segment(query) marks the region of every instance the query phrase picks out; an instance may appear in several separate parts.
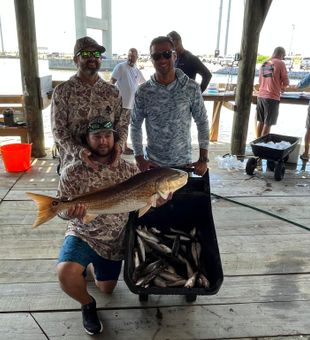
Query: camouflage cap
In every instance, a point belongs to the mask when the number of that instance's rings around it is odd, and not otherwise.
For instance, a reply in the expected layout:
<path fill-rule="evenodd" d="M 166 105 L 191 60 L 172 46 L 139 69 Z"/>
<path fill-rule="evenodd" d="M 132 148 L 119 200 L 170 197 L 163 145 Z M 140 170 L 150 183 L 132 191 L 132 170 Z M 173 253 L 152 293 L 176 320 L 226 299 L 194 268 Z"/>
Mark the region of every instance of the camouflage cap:
<path fill-rule="evenodd" d="M 88 125 L 88 133 L 97 133 L 101 131 L 104 131 L 109 130 L 115 132 L 117 131 L 114 128 L 113 123 L 102 116 L 97 116 L 92 118 L 91 118 Z"/>
<path fill-rule="evenodd" d="M 99 52 L 103 53 L 107 50 L 101 45 L 100 45 L 93 39 L 90 37 L 87 36 L 77 39 L 74 47 L 74 55 L 77 55 L 80 51 L 85 50 L 90 47 L 92 47 L 99 51 Z"/>

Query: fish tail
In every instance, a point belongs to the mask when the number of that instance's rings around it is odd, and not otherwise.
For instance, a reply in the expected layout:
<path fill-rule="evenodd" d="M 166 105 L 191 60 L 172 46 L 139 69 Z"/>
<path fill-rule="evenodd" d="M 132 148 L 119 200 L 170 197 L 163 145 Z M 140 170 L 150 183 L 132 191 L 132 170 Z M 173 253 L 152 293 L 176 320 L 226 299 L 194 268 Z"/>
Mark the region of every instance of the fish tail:
<path fill-rule="evenodd" d="M 57 214 L 57 210 L 53 209 L 53 205 L 52 203 L 56 201 L 58 202 L 58 200 L 54 198 L 49 196 L 43 195 L 27 192 L 27 195 L 31 197 L 32 200 L 36 203 L 38 210 L 37 216 L 35 221 L 32 227 L 34 228 L 53 218 Z"/>

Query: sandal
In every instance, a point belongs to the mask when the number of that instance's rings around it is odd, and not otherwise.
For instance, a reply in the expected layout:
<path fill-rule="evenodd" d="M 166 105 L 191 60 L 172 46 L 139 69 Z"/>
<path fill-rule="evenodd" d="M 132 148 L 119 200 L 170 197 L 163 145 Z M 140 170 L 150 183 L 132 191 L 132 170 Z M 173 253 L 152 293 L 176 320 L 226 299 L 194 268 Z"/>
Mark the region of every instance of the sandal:
<path fill-rule="evenodd" d="M 301 156 L 300 154 L 300 159 L 304 161 L 309 161 L 309 157 L 302 154 Z"/>

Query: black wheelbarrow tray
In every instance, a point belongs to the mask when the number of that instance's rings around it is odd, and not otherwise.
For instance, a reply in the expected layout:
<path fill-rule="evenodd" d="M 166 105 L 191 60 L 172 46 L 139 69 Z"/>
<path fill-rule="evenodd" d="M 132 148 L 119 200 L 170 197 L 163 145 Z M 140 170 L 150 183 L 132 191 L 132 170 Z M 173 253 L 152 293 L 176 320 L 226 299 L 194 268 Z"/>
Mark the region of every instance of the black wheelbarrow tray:
<path fill-rule="evenodd" d="M 298 143 L 299 139 L 298 137 L 287 136 L 283 135 L 273 134 L 268 134 L 255 140 L 250 143 L 253 153 L 256 158 L 254 157 L 249 158 L 246 165 L 246 173 L 249 175 L 253 175 L 254 171 L 257 166 L 258 159 L 267 159 L 267 169 L 274 171 L 274 176 L 275 180 L 280 181 L 284 176 L 285 171 L 285 167 L 284 163 L 288 160 L 289 155 L 295 148 Z M 276 149 L 256 144 L 260 143 L 266 143 L 270 142 L 279 143 L 282 141 L 288 142 L 292 145 L 284 149 Z"/>
<path fill-rule="evenodd" d="M 175 192 L 172 199 L 164 205 L 151 211 L 140 218 L 135 214 L 131 214 L 126 230 L 125 243 L 124 280 L 131 292 L 139 295 L 139 301 L 148 301 L 148 294 L 161 295 L 184 295 L 187 302 L 192 302 L 196 300 L 197 295 L 209 295 L 216 294 L 220 288 L 223 281 L 223 272 L 212 213 L 210 193 L 209 176 L 208 171 L 203 177 L 193 176 L 188 178 L 188 183 L 182 188 Z M 187 288 L 182 286 L 180 287 L 158 287 L 154 286 L 146 287 L 137 286 L 133 280 L 134 264 L 134 250 L 136 239 L 136 228 L 140 225 L 165 230 L 170 227 L 187 232 L 189 232 L 195 226 L 197 233 L 197 238 L 201 245 L 201 250 L 200 263 L 203 268 L 210 283 L 209 288 L 199 287 Z"/>

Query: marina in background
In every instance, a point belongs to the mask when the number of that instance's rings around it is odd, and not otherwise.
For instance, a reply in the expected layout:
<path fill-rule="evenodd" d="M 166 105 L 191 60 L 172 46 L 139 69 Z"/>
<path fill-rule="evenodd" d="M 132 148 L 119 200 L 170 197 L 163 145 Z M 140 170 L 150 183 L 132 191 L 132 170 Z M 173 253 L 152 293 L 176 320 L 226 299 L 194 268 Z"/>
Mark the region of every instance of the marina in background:
<path fill-rule="evenodd" d="M 288 135 L 303 138 L 305 131 L 305 124 L 307 113 L 307 107 L 303 105 L 280 104 L 280 112 L 277 125 L 271 128 L 273 133 Z M 0 93 L 4 95 L 7 94 L 22 94 L 19 59 L 15 58 L 0 58 L 0 72 L 2 81 L 0 84 Z M 51 69 L 49 67 L 47 59 L 39 59 L 39 71 L 40 77 L 51 75 L 53 80 L 62 81 L 69 79 L 69 77 L 75 74 L 76 69 L 69 70 Z M 231 139 L 231 133 L 233 118 L 233 112 L 224 107 L 221 109 L 221 115 L 219 131 L 219 141 L 229 143 Z M 208 63 L 207 66 L 213 74 L 211 82 L 214 83 L 237 84 L 237 75 L 232 73 L 232 68 L 227 68 L 227 73 L 222 74 L 215 72 L 219 69 L 217 65 Z M 45 137 L 45 143 L 46 147 L 51 147 L 53 143 L 50 124 L 50 106 L 42 111 Z M 255 107 L 252 103 L 249 124 L 247 142 L 254 140 L 255 136 L 254 124 L 255 120 Z M 154 72 L 151 61 L 143 62 L 139 62 L 139 67 L 147 80 Z M 213 102 L 205 102 L 210 122 L 212 118 L 213 106 Z M 111 71 L 100 71 L 100 75 L 105 80 L 109 82 Z M 193 122 L 192 135 L 193 144 L 198 144 L 195 125 Z M 295 84 L 300 80 L 290 78 L 290 84 Z M 254 83 L 258 82 L 257 76 Z M 128 141 L 130 144 L 130 135 Z M 301 71 L 296 70 L 296 73 Z"/>

